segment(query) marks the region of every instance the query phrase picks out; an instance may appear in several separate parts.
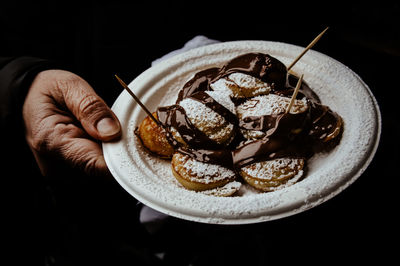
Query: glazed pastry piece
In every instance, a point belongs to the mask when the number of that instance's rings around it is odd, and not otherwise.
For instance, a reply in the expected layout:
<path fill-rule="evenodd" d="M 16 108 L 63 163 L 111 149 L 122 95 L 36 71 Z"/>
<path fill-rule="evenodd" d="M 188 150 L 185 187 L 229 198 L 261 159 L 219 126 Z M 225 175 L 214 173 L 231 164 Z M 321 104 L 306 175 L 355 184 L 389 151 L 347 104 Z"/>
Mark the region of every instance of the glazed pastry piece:
<path fill-rule="evenodd" d="M 268 94 L 271 90 L 270 84 L 264 82 L 256 78 L 246 74 L 240 73 L 233 73 L 223 78 L 219 79 L 209 86 L 215 91 L 222 91 L 226 93 L 231 97 L 237 99 L 243 98 L 247 98 L 259 95 Z"/>
<path fill-rule="evenodd" d="M 284 89 L 287 81 L 287 70 L 285 65 L 275 58 L 267 54 L 259 53 L 249 53 L 235 57 L 220 68 L 211 68 L 198 72 L 186 83 L 180 91 L 176 103 L 178 103 L 183 99 L 188 97 L 199 91 L 207 91 L 211 90 L 228 92 L 234 98 L 240 98 L 254 96 L 268 93 L 272 90 L 273 91 Z"/>
<path fill-rule="evenodd" d="M 211 108 L 207 106 L 202 102 L 190 97 L 182 100 L 179 104 L 184 109 L 187 116 L 190 121 L 198 130 L 202 132 L 210 139 L 218 144 L 222 144 L 227 143 L 231 140 L 234 132 L 234 125 L 226 120 L 223 116 L 219 114 Z M 225 104 L 230 112 L 234 114 L 235 110 L 233 104 L 228 97 L 223 98 L 223 96 L 216 100 L 215 98 L 221 94 L 213 92 L 204 92 L 208 95 L 221 105 Z"/>
<path fill-rule="evenodd" d="M 277 59 L 273 57 L 268 54 L 258 53 L 248 53 L 236 57 L 231 60 L 224 65 L 221 69 L 220 73 L 220 77 L 225 77 L 233 73 L 241 73 L 249 75 L 258 79 L 267 84 L 273 91 L 282 89 L 285 87 L 287 79 L 287 69 L 285 65 Z"/>
<path fill-rule="evenodd" d="M 177 147 L 183 146 L 197 149 L 202 148 L 209 149 L 213 149 L 225 147 L 230 144 L 235 135 L 236 129 L 238 123 L 233 102 L 230 100 L 229 96 L 221 92 L 205 91 L 199 91 L 184 99 L 177 104 L 166 107 L 160 107 L 157 112 L 161 123 L 167 130 L 170 143 Z"/>
<path fill-rule="evenodd" d="M 291 185 L 295 183 L 300 180 L 303 175 L 303 171 L 305 160 L 300 158 L 292 158 L 286 157 L 271 160 L 258 162 L 245 166 L 240 169 L 240 175 L 248 184 L 257 189 L 265 192 L 278 190 Z"/>
<path fill-rule="evenodd" d="M 249 116 L 260 116 L 267 115 L 284 113 L 289 105 L 291 98 L 287 97 L 280 96 L 275 94 L 270 94 L 268 95 L 258 96 L 247 100 L 247 101 L 237 107 L 237 114 L 240 119 Z M 304 112 L 308 109 L 307 100 L 304 98 L 300 100 L 296 99 L 290 110 L 290 114 L 295 114 Z"/>
<path fill-rule="evenodd" d="M 158 125 L 148 116 L 142 121 L 142 122 L 137 129 L 136 133 L 139 138 L 144 146 L 153 154 L 162 158 L 166 159 L 170 159 L 174 152 L 174 148 L 170 144 L 167 139 L 166 132 L 163 127 Z M 157 119 L 158 119 L 156 111 L 152 115 Z"/>
<path fill-rule="evenodd" d="M 280 96 L 275 94 L 269 94 L 254 97 L 247 100 L 238 106 L 236 110 L 238 117 L 241 122 L 241 131 L 245 138 L 250 140 L 257 139 L 264 137 L 269 129 L 274 126 L 267 124 L 270 122 L 265 122 L 264 125 L 254 126 L 255 122 L 263 120 L 271 119 L 273 115 L 284 114 L 291 100 L 289 97 Z M 306 98 L 301 99 L 296 99 L 289 113 L 292 115 L 297 115 L 306 112 L 309 107 Z M 300 133 L 302 129 L 301 127 L 297 127 L 293 123 L 293 128 L 290 130 L 292 134 L 296 134 Z M 303 117 L 299 115 L 299 119 L 304 119 Z M 303 123 L 299 123 L 300 126 Z"/>
<path fill-rule="evenodd" d="M 321 104 L 313 102 L 311 106 L 311 114 L 312 126 L 308 135 L 312 138 L 318 143 L 329 146 L 340 139 L 339 137 L 343 130 L 343 121 L 341 117 L 337 113 L 333 112 L 330 108 Z"/>
<path fill-rule="evenodd" d="M 234 171 L 218 165 L 205 163 L 201 162 L 195 160 L 189 156 L 177 152 L 173 155 L 171 165 L 173 174 L 178 181 L 186 188 L 190 190 L 199 191 L 211 190 L 213 189 L 222 187 L 235 180 L 236 177 Z"/>
<path fill-rule="evenodd" d="M 179 102 L 183 99 L 188 97 L 200 91 L 206 91 L 210 90 L 209 86 L 212 80 L 216 78 L 219 74 L 220 69 L 215 67 L 214 68 L 210 68 L 199 72 L 194 75 L 191 79 L 184 84 L 183 88 L 179 91 L 176 103 L 179 104 Z"/>

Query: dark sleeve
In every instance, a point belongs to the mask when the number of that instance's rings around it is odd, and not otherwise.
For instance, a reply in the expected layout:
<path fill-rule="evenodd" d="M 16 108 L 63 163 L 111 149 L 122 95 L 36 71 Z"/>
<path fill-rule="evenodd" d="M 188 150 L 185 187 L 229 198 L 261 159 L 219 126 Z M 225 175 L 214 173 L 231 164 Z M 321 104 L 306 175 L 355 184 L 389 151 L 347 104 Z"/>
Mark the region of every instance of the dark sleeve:
<path fill-rule="evenodd" d="M 1 128 L 4 130 L 20 129 L 19 126 L 22 125 L 22 107 L 26 95 L 31 83 L 36 75 L 43 70 L 57 67 L 55 63 L 47 60 L 31 57 L 0 57 L 0 102 Z"/>
<path fill-rule="evenodd" d="M 30 57 L 0 57 L 0 113 L 1 117 L 0 124 L 1 160 L 1 177 L 0 182 L 2 189 L 2 199 L 6 203 L 2 205 L 2 212 L 6 218 L 2 219 L 8 231 L 1 231 L 8 245 L 6 252 L 13 262 L 25 264 L 21 261 L 34 261 L 34 265 L 45 260 L 41 256 L 44 249 L 43 243 L 50 245 L 47 235 L 43 230 L 42 224 L 48 219 L 53 219 L 51 213 L 52 204 L 44 200 L 50 195 L 45 181 L 41 175 L 32 153 L 25 140 L 25 133 L 22 115 L 22 108 L 26 94 L 36 74 L 43 70 L 58 67 L 54 63 L 42 59 Z M 13 254 L 20 254 L 21 250 L 24 254 L 24 258 L 18 258 Z M 30 248 L 23 248 L 24 244 Z"/>

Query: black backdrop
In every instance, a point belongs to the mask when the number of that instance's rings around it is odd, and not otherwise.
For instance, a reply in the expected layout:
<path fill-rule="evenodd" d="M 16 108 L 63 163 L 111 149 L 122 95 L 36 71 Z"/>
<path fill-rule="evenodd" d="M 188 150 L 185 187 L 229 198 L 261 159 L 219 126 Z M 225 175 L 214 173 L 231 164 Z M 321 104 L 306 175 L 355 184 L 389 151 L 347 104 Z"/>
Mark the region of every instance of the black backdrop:
<path fill-rule="evenodd" d="M 185 42 L 199 34 L 222 41 L 241 40 L 265 40 L 278 41 L 305 46 L 328 25 L 329 30 L 314 49 L 334 58 L 351 68 L 366 82 L 377 99 L 381 109 L 383 122 L 381 142 L 374 160 L 362 176 L 352 185 L 339 195 L 318 207 L 295 216 L 255 226 L 251 229 L 233 226 L 220 229 L 200 229 L 206 232 L 222 230 L 222 235 L 249 234 L 249 239 L 244 242 L 243 238 L 228 237 L 229 240 L 237 240 L 238 262 L 242 262 L 253 250 L 245 246 L 257 243 L 254 251 L 266 253 L 260 257 L 256 256 L 253 262 L 263 265 L 278 257 L 283 259 L 292 254 L 296 260 L 314 261 L 319 256 L 340 262 L 350 258 L 356 260 L 369 259 L 385 260 L 393 256 L 398 234 L 397 223 L 399 174 L 397 169 L 399 144 L 398 138 L 399 124 L 397 104 L 399 86 L 397 82 L 398 66 L 400 57 L 399 4 L 380 2 L 343 3 L 322 1 L 318 4 L 296 4 L 246 1 L 227 3 L 189 2 L 177 5 L 171 3 L 127 4 L 122 1 L 32 1 L 28 3 L 17 1 L 0 4 L 0 55 L 29 55 L 56 60 L 88 80 L 98 93 L 111 105 L 122 89 L 112 77 L 117 72 L 127 83 L 149 67 L 152 61 L 174 49 L 181 48 Z M 43 198 L 32 190 L 34 181 L 31 180 L 10 191 L 18 193 L 19 203 L 14 205 L 12 200 L 7 202 L 20 216 L 11 217 L 12 229 L 18 241 L 13 247 L 19 253 L 33 255 L 32 260 L 43 261 L 42 256 L 52 244 L 38 245 L 42 237 L 54 221 L 47 220 L 48 208 L 41 206 Z M 52 241 L 78 243 L 84 248 L 86 239 L 72 236 L 75 231 L 66 225 L 56 226 L 58 231 L 66 231 L 52 237 Z M 83 261 L 84 254 L 95 251 L 73 251 L 80 248 L 75 246 L 65 253 L 73 257 L 72 261 Z M 191 228 L 192 224 L 183 222 L 179 230 Z M 37 217 L 28 222 L 19 220 L 28 218 Z M 180 241 L 188 241 L 183 237 L 174 236 Z M 33 173 L 25 168 L 24 172 L 27 176 Z M 162 241 L 156 245 L 166 244 Z"/>

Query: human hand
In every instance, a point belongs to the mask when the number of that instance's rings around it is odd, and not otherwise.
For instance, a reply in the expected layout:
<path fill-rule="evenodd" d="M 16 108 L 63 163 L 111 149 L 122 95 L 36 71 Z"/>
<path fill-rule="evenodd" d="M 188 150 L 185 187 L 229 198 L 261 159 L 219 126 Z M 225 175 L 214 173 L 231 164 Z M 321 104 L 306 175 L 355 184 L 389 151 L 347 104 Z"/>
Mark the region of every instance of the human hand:
<path fill-rule="evenodd" d="M 47 70 L 39 73 L 35 78 L 31 85 L 23 106 L 23 117 L 25 125 L 27 142 L 34 155 L 42 174 L 46 176 L 55 175 L 60 171 L 60 164 L 85 173 L 90 176 L 99 176 L 110 175 L 103 156 L 100 141 L 110 141 L 118 139 L 121 134 L 121 126 L 116 116 L 101 98 L 96 94 L 91 86 L 84 80 L 71 72 L 60 70 Z"/>

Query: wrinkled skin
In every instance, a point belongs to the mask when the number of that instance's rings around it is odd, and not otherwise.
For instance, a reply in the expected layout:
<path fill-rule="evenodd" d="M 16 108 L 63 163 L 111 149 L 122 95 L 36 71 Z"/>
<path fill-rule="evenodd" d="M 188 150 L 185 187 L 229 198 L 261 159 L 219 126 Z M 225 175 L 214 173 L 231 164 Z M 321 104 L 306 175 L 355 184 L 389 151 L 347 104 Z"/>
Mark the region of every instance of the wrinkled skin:
<path fill-rule="evenodd" d="M 110 175 L 104 159 L 101 147 L 101 141 L 110 141 L 118 139 L 121 134 L 121 126 L 115 115 L 102 99 L 96 94 L 91 86 L 84 80 L 71 72 L 60 70 L 47 70 L 41 72 L 36 76 L 31 85 L 23 106 L 23 116 L 26 132 L 26 140 L 34 155 L 39 168 L 44 176 L 57 175 L 57 171 L 66 167 L 70 168 L 91 176 L 106 176 Z"/>

